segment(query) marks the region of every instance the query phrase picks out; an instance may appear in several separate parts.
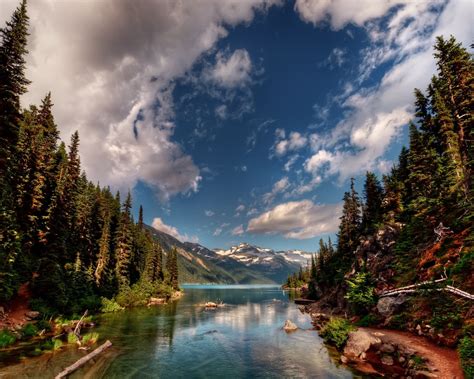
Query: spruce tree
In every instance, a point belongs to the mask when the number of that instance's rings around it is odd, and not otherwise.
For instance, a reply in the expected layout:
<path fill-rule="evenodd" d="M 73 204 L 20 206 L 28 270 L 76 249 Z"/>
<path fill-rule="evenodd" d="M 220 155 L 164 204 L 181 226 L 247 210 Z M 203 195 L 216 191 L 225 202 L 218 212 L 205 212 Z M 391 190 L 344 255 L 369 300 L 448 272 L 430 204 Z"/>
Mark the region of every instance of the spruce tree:
<path fill-rule="evenodd" d="M 130 282 L 130 264 L 132 251 L 131 224 L 131 194 L 129 192 L 124 203 L 120 221 L 117 232 L 116 239 L 115 255 L 116 259 L 116 275 L 119 286 L 121 289 L 129 286 Z"/>
<path fill-rule="evenodd" d="M 171 251 L 168 254 L 166 265 L 169 277 L 169 283 L 172 287 L 172 288 L 176 290 L 179 289 L 178 278 L 177 252 L 177 251 L 176 247 L 173 247 Z"/>
<path fill-rule="evenodd" d="M 367 172 L 364 187 L 364 191 L 365 203 L 363 207 L 362 222 L 362 233 L 369 235 L 373 233 L 377 224 L 381 222 L 382 218 L 382 208 L 383 190 L 381 185 L 375 174 L 371 172 Z"/>

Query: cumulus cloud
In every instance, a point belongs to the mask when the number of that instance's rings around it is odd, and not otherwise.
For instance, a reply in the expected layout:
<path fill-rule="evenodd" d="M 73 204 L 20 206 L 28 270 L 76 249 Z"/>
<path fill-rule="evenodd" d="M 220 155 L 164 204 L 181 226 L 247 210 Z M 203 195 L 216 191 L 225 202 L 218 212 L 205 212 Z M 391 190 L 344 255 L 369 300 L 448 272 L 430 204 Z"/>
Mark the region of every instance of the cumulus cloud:
<path fill-rule="evenodd" d="M 169 225 L 165 224 L 161 218 L 158 217 L 153 219 L 152 226 L 155 229 L 161 231 L 170 235 L 182 242 L 190 241 L 191 242 L 198 242 L 198 237 L 194 236 L 190 237 L 186 234 L 180 234 L 177 228 Z"/>
<path fill-rule="evenodd" d="M 231 234 L 235 236 L 239 236 L 243 234 L 244 233 L 244 229 L 242 224 L 240 225 L 239 225 L 232 230 Z"/>
<path fill-rule="evenodd" d="M 339 223 L 339 218 L 342 208 L 342 204 L 315 204 L 309 200 L 295 201 L 279 204 L 272 209 L 250 220 L 248 224 L 247 231 L 252 233 L 263 234 L 281 234 L 288 238 L 301 239 L 305 239 L 312 238 L 316 236 L 336 231 Z"/>
<path fill-rule="evenodd" d="M 330 68 L 330 69 L 334 69 L 342 66 L 346 61 L 346 57 L 347 51 L 344 49 L 338 48 L 334 48 L 326 59 L 326 60 L 322 62 L 321 66 L 326 66 Z"/>
<path fill-rule="evenodd" d="M 228 227 L 231 224 L 225 223 L 222 224 L 216 228 L 214 232 L 213 231 L 213 236 L 217 236 L 221 235 L 222 231 L 223 233 L 224 228 Z"/>
<path fill-rule="evenodd" d="M 149 184 L 164 200 L 176 194 L 197 190 L 200 180 L 199 169 L 192 159 L 174 139 L 173 80 L 183 76 L 204 53 L 211 50 L 219 39 L 227 35 L 227 29 L 252 20 L 256 12 L 265 11 L 275 2 L 271 0 L 230 1 L 208 0 L 201 2 L 168 2 L 156 0 L 135 1 L 119 0 L 51 2 L 47 0 L 37 0 L 29 4 L 31 31 L 27 64 L 27 77 L 32 80 L 29 92 L 22 99 L 23 105 L 37 103 L 50 90 L 55 104 L 54 113 L 64 140 L 77 128 L 82 138 L 80 151 L 82 161 L 90 179 L 119 188 L 133 187 L 139 180 Z M 240 49 L 229 56 L 218 57 L 214 79 L 225 86 L 236 85 L 238 80 L 247 80 L 248 69 L 252 67 L 248 53 Z M 0 21 L 2 25 L 17 5 L 17 0 L 0 1 Z"/>
<path fill-rule="evenodd" d="M 207 217 L 212 217 L 215 213 L 211 210 L 205 210 L 205 212 L 204 212 Z"/>

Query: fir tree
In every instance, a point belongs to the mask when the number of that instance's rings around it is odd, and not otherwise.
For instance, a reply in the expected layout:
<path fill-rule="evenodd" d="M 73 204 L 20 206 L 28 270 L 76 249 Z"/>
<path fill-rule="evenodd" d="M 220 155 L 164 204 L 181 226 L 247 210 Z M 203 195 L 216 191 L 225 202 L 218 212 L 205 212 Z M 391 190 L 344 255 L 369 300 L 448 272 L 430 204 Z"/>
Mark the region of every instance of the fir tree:
<path fill-rule="evenodd" d="M 116 260 L 116 276 L 120 288 L 128 287 L 130 283 L 130 279 L 129 275 L 130 271 L 130 263 L 132 250 L 130 209 L 131 211 L 131 194 L 129 192 L 123 205 L 123 209 L 116 237 L 116 248 L 115 252 Z"/>

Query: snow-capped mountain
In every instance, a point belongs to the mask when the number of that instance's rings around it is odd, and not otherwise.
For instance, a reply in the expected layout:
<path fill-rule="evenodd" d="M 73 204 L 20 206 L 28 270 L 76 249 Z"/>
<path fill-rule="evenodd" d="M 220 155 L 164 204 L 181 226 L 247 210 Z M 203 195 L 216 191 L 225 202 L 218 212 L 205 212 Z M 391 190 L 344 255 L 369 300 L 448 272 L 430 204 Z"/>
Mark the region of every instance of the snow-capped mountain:
<path fill-rule="evenodd" d="M 298 271 L 301 265 L 305 265 L 312 254 L 296 250 L 277 252 L 271 249 L 258 247 L 243 242 L 226 250 L 222 249 L 209 249 L 197 243 L 186 242 L 182 243 L 170 235 L 147 226 L 154 237 L 166 252 L 176 246 L 178 253 L 178 264 L 180 272 L 180 278 L 181 282 L 222 283 L 237 283 L 241 284 L 260 283 L 275 283 L 280 284 L 284 282 L 289 274 Z"/>

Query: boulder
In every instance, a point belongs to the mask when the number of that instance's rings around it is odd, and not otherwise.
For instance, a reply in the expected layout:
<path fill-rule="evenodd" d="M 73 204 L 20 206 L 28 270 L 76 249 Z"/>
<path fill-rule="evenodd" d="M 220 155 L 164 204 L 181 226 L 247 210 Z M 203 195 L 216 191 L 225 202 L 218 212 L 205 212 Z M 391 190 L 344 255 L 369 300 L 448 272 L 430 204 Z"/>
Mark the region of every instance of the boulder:
<path fill-rule="evenodd" d="M 405 296 L 401 295 L 397 296 L 388 296 L 380 298 L 377 303 L 377 309 L 380 314 L 385 317 L 389 317 L 393 315 L 400 307 L 406 300 Z"/>
<path fill-rule="evenodd" d="M 344 356 L 352 358 L 359 358 L 362 354 L 369 350 L 372 344 L 380 344 L 381 340 L 368 332 L 362 330 L 358 330 L 349 333 L 349 337 L 344 350 Z"/>
<path fill-rule="evenodd" d="M 30 321 L 33 320 L 37 319 L 39 317 L 40 313 L 36 311 L 29 311 L 25 313 L 25 315 L 26 319 Z"/>
<path fill-rule="evenodd" d="M 218 306 L 218 304 L 213 302 L 206 302 L 205 305 L 206 308 L 217 308 Z"/>
<path fill-rule="evenodd" d="M 289 332 L 297 330 L 299 328 L 290 320 L 286 320 L 284 325 L 283 328 L 286 332 Z"/>
<path fill-rule="evenodd" d="M 393 357 L 389 355 L 384 355 L 381 359 L 381 363 L 385 365 L 392 366 L 394 363 Z"/>
<path fill-rule="evenodd" d="M 391 344 L 387 343 L 383 343 L 379 350 L 384 353 L 393 353 L 395 351 L 395 347 Z"/>

